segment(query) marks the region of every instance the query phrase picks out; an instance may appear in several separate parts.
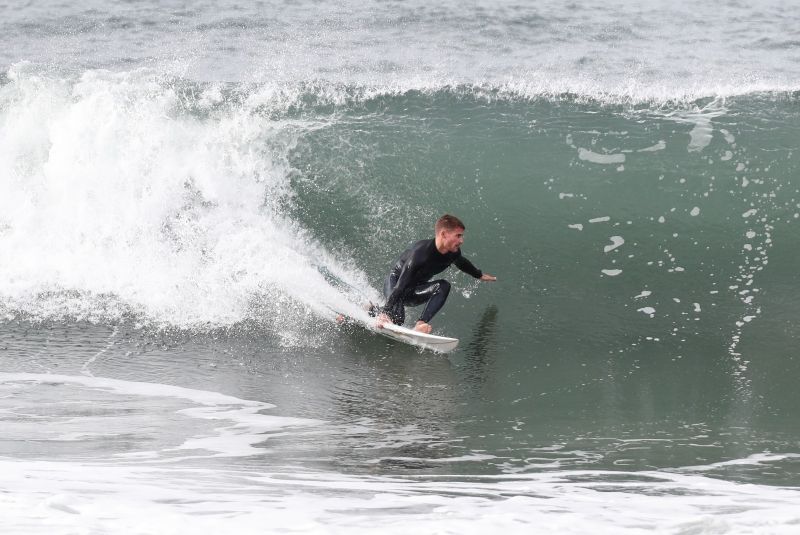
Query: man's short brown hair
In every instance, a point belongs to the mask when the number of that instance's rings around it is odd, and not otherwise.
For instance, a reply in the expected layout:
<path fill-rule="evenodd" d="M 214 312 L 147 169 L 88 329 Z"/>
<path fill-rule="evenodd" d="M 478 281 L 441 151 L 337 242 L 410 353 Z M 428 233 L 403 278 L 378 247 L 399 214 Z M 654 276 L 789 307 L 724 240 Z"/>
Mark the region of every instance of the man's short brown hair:
<path fill-rule="evenodd" d="M 465 226 L 461 220 L 455 216 L 449 214 L 445 214 L 438 219 L 435 226 L 435 233 L 438 234 L 442 230 L 446 230 L 450 231 L 458 229 L 465 230 Z"/>

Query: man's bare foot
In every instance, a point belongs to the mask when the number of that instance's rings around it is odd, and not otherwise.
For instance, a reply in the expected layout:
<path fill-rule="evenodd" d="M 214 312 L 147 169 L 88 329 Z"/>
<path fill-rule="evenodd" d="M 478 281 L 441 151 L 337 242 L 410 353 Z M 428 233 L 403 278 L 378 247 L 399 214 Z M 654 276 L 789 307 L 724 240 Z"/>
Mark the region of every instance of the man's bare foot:
<path fill-rule="evenodd" d="M 416 326 L 415 324 L 414 330 L 420 332 L 427 334 L 431 333 L 432 329 L 431 325 L 422 321 L 417 321 Z"/>
<path fill-rule="evenodd" d="M 335 319 L 335 321 L 339 324 L 340 324 L 344 323 L 345 319 L 345 316 L 342 314 L 338 314 Z"/>

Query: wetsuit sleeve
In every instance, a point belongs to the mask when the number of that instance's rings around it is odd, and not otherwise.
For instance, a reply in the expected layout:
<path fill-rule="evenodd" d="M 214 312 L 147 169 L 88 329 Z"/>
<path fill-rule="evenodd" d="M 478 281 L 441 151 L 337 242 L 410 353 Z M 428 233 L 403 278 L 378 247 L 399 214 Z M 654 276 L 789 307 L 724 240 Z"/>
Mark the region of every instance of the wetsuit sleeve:
<path fill-rule="evenodd" d="M 454 262 L 455 266 L 462 271 L 476 278 L 481 278 L 483 274 L 481 270 L 477 268 L 467 259 L 463 256 L 459 255 Z"/>

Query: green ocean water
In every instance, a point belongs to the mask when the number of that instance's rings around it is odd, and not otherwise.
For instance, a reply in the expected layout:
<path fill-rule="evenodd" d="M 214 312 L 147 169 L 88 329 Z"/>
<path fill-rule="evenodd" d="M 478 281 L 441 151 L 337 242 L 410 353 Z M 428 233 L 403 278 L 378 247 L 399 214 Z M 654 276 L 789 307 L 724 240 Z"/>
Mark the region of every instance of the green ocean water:
<path fill-rule="evenodd" d="M 798 115 L 793 94 L 755 95 L 657 107 L 601 104 L 569 97 L 535 100 L 459 87 L 428 93 L 414 91 L 335 103 L 306 101 L 280 112 L 257 110 L 254 120 L 286 121 L 279 133 L 262 151 L 284 150 L 285 184 L 272 209 L 301 229 L 312 261 L 345 274 L 353 284 L 297 278 L 321 291 L 344 292 L 355 305 L 381 283 L 391 263 L 409 242 L 432 235 L 431 225 L 442 212 L 455 213 L 468 224 L 463 253 L 499 282 L 482 284 L 454 270 L 447 275 L 456 286 L 444 310 L 434 320 L 435 331 L 462 339 L 460 350 L 446 357 L 417 351 L 354 328 L 336 328 L 331 315 L 314 309 L 314 298 L 268 286 L 247 298 L 250 304 L 228 326 L 202 322 L 164 329 L 111 293 L 35 293 L 26 310 L 6 305 L 13 353 L 20 328 L 46 341 L 54 318 L 99 337 L 97 342 L 125 355 L 150 354 L 151 336 L 160 340 L 162 365 L 180 370 L 188 362 L 169 363 L 171 351 L 199 347 L 213 359 L 243 359 L 271 381 L 281 381 L 278 362 L 293 362 L 296 384 L 313 381 L 311 390 L 292 391 L 279 407 L 285 414 L 317 418 L 343 380 L 361 404 L 361 416 L 404 424 L 421 421 L 448 444 L 439 454 L 489 454 L 479 473 L 514 473 L 548 466 L 617 469 L 675 468 L 723 462 L 762 453 L 793 453 L 798 439 L 794 385 L 797 300 L 793 296 L 798 200 Z M 175 221 L 180 248 L 195 247 L 192 220 L 200 224 L 203 211 L 221 210 L 221 217 L 237 217 L 194 182 Z M 747 467 L 734 476 L 769 484 L 796 484 L 796 462 L 790 456 L 773 473 Z M 235 113 L 238 100 L 230 97 L 198 119 L 205 123 Z M 474 473 L 475 463 L 447 463 L 445 471 Z M 107 342 L 109 323 L 127 334 L 121 343 Z M 347 461 L 350 470 L 372 458 L 371 450 L 365 458 Z M 383 416 L 382 404 L 408 410 Z M 295 267 L 283 260 L 272 266 L 290 273 Z M 189 105 L 172 113 L 197 115 L 197 108 Z M 227 291 L 229 282 L 213 287 L 204 282 L 207 291 Z M 243 391 L 265 387 L 249 378 Z M 385 457 L 407 457 L 389 447 Z M 202 262 L 227 262 L 217 254 Z M 299 245 L 304 238 L 277 236 Z M 409 397 L 408 385 L 422 390 Z M 79 327 L 88 318 L 96 327 Z M 291 144 L 280 140 L 292 131 Z"/>
<path fill-rule="evenodd" d="M 0 455 L 0 510 L 16 533 L 181 533 L 187 531 L 409 532 L 610 533 L 791 533 L 796 526 L 800 455 L 797 268 L 800 214 L 800 123 L 794 9 L 782 2 L 658 6 L 624 0 L 601 4 L 320 4 L 92 3 L 86 8 L 51 3 L 3 13 L 0 59 Z M 456 214 L 467 226 L 462 253 L 498 282 L 481 283 L 451 267 L 452 293 L 433 323 L 434 332 L 460 338 L 459 349 L 444 356 L 388 340 L 357 324 L 337 325 L 337 312 L 356 317 L 379 292 L 389 267 L 409 243 L 432 236 L 434 221 L 444 213 Z"/>
<path fill-rule="evenodd" d="M 610 453 L 602 465 L 662 466 L 765 451 L 790 451 L 797 446 L 794 391 L 797 301 L 793 296 L 798 200 L 798 116 L 793 95 L 756 95 L 656 110 L 583 103 L 567 97 L 554 101 L 491 100 L 457 92 L 429 96 L 410 94 L 374 102 L 344 114 L 334 127 L 311 134 L 295 155 L 298 212 L 316 235 L 360 260 L 376 288 L 394 255 L 409 240 L 430 236 L 430 223 L 438 213 L 455 212 L 468 223 L 464 252 L 482 269 L 498 276 L 498 284 L 477 284 L 461 273 L 452 275 L 458 289 L 435 325 L 467 343 L 451 360 L 460 366 L 492 372 L 469 405 L 476 412 L 466 419 L 487 434 L 501 421 L 507 430 L 517 420 L 525 430 L 512 433 L 520 447 L 541 434 L 653 438 L 657 441 L 632 454 Z"/>

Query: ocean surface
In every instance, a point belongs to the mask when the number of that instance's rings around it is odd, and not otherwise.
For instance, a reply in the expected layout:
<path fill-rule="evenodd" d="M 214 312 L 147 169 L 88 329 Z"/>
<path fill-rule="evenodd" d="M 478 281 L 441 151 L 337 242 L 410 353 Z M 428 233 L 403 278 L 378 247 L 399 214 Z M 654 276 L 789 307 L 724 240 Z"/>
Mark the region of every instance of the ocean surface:
<path fill-rule="evenodd" d="M 0 512 L 3 534 L 324 533 L 548 533 L 787 534 L 800 532 L 800 324 L 800 9 L 791 1 L 590 1 L 396 2 L 91 1 L 0 3 Z M 448 211 L 467 223 L 463 254 L 499 281 L 483 284 L 452 268 L 446 275 L 455 287 L 433 331 L 461 339 L 460 348 L 446 356 L 396 343 L 355 324 L 337 325 L 337 311 L 363 320 L 362 303 L 376 299 L 389 265 L 410 242 L 432 236 L 433 222 Z"/>

